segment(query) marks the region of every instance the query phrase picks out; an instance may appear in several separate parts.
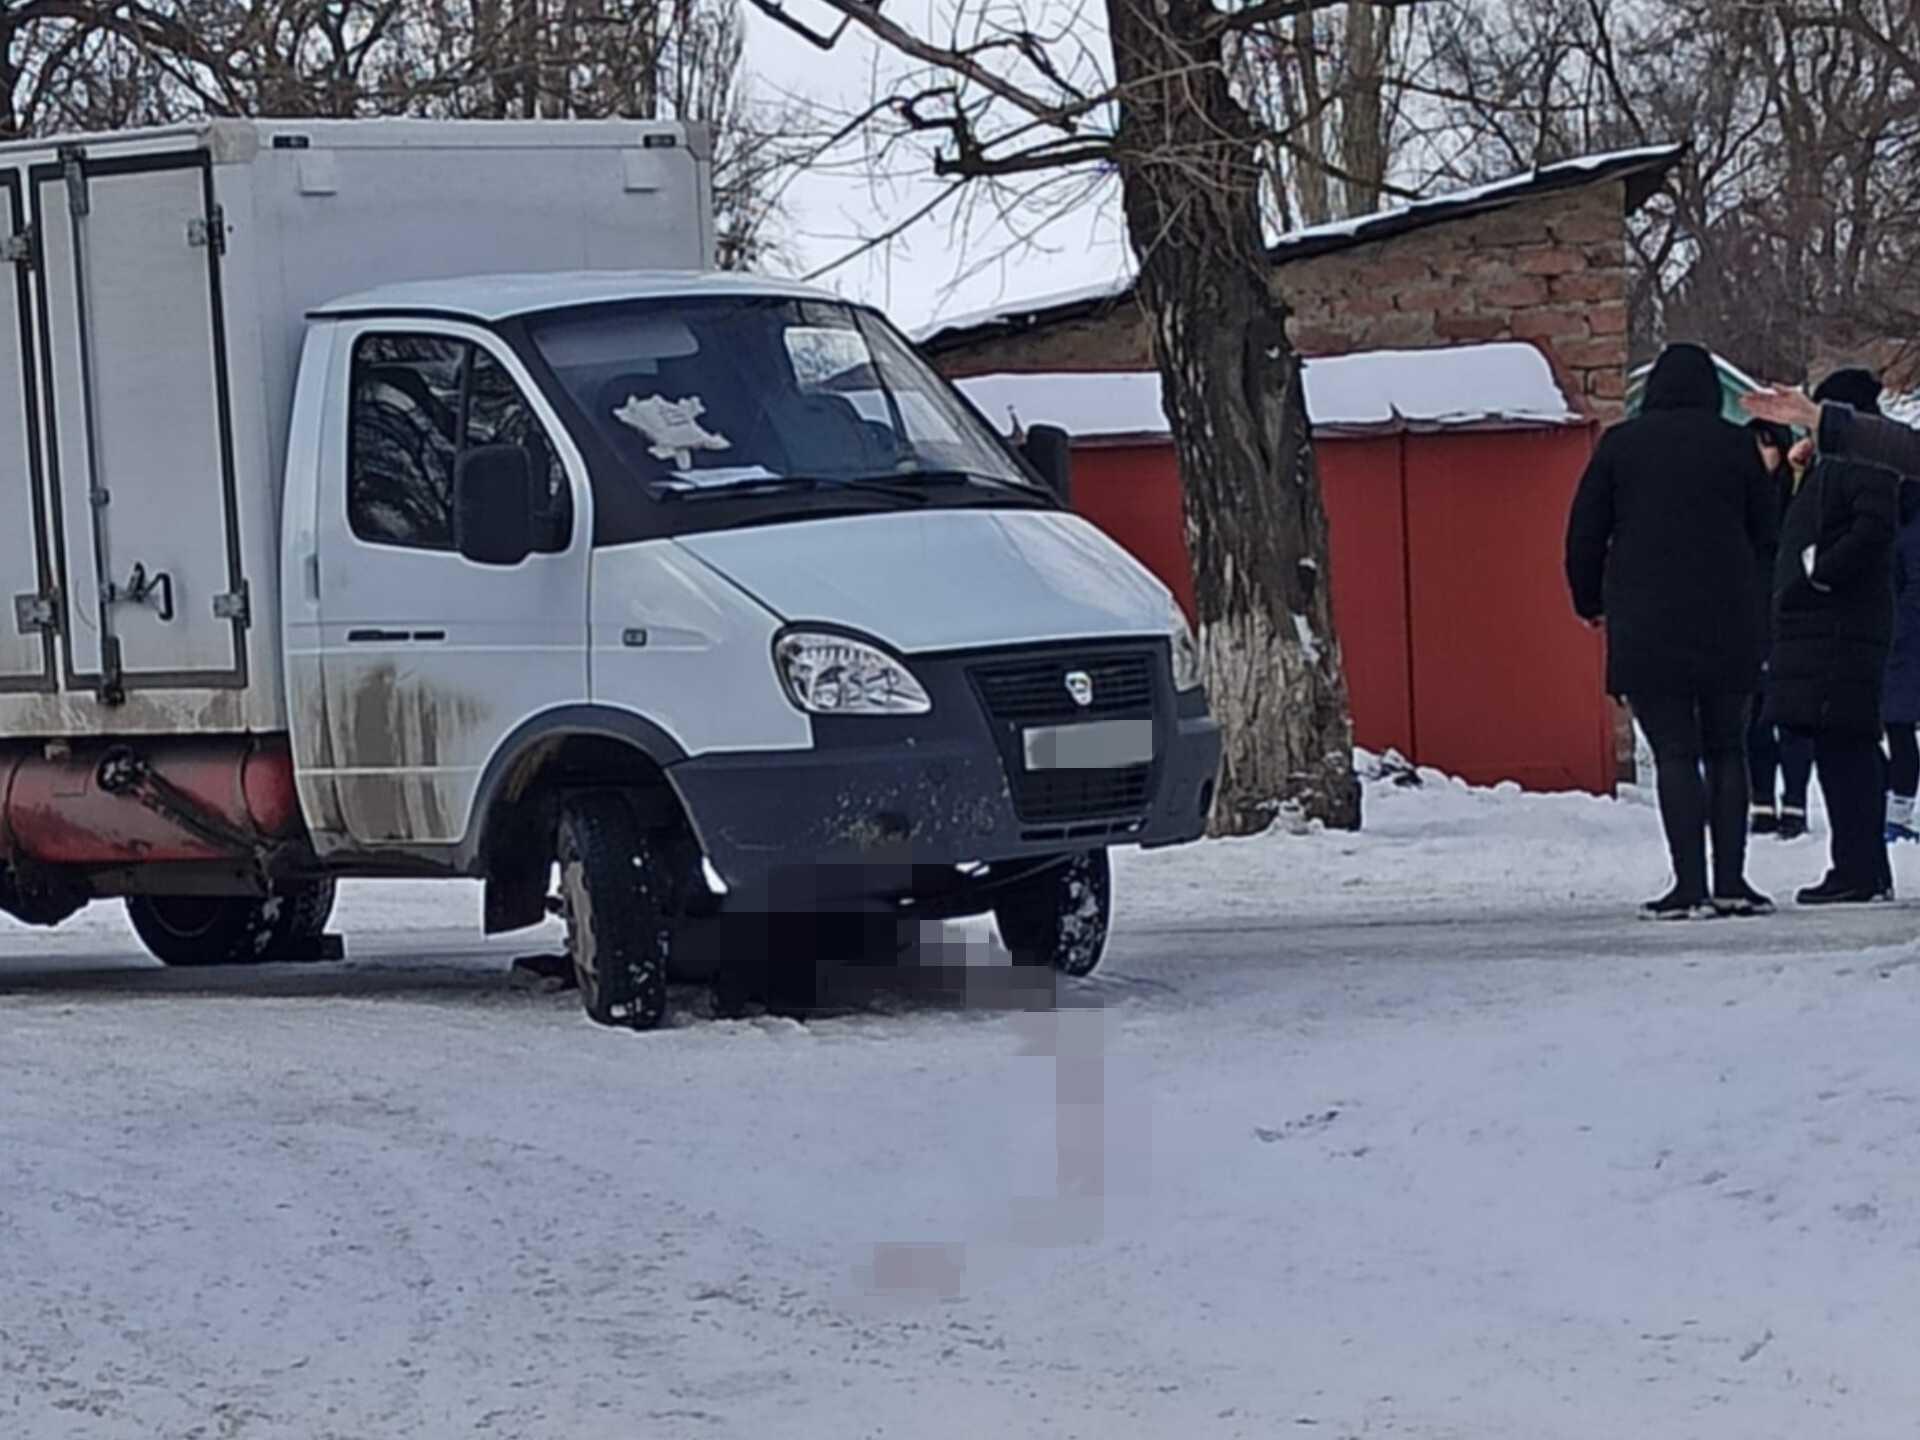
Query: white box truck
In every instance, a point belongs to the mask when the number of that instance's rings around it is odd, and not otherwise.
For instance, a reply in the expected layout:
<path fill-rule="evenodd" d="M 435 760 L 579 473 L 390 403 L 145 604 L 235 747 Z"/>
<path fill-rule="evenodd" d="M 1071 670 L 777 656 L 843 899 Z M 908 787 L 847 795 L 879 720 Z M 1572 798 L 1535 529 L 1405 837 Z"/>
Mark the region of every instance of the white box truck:
<path fill-rule="evenodd" d="M 1188 626 L 1164 586 L 1065 504 L 1065 437 L 1038 430 L 1017 453 L 871 309 L 796 285 L 708 272 L 713 247 L 706 134 L 668 123 L 256 121 L 0 146 L 0 223 L 14 280 L 0 295 L 0 910 L 53 925 L 95 899 L 122 896 L 148 949 L 168 964 L 245 963 L 311 954 L 341 877 L 479 877 L 489 933 L 563 915 L 587 1013 L 604 1023 L 657 1024 L 678 939 L 711 917 L 830 910 L 937 916 L 994 913 L 1017 959 L 1083 972 L 1099 961 L 1110 912 L 1109 846 L 1182 843 L 1202 833 L 1220 754 Z"/>

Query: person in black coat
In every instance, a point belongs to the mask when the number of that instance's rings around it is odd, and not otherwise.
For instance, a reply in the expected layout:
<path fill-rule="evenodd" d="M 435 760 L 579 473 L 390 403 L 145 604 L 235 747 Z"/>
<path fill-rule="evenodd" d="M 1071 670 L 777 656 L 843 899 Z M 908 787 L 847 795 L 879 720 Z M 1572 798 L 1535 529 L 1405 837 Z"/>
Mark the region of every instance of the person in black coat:
<path fill-rule="evenodd" d="M 1887 854 L 1882 700 L 1893 629 L 1896 477 L 1890 470 L 1820 453 L 1790 508 L 1781 534 L 1774 576 L 1774 634 L 1767 708 L 1776 725 L 1810 736 L 1832 830 L 1830 871 L 1823 881 L 1798 893 L 1802 904 L 1864 903 L 1891 898 L 1893 886 Z M 1878 414 L 1879 381 L 1865 370 L 1844 369 L 1822 382 L 1813 399 L 1847 404 L 1857 413 Z"/>
<path fill-rule="evenodd" d="M 1920 830 L 1915 830 L 1915 801 L 1920 792 L 1920 663 L 1920 483 L 1905 481 L 1897 488 L 1899 524 L 1895 546 L 1895 621 L 1883 703 L 1888 758 L 1887 841 L 1920 841 Z"/>
<path fill-rule="evenodd" d="M 1920 485 L 1908 480 L 1899 487 L 1899 532 L 1893 536 L 1893 650 L 1887 659 L 1887 681 L 1882 717 L 1887 725 L 1887 841 L 1920 841 L 1920 831 L 1914 830 L 1914 797 L 1920 794 Z"/>
<path fill-rule="evenodd" d="M 1803 737 L 1779 730 L 1766 714 L 1764 703 L 1753 705 L 1747 745 L 1751 797 L 1750 830 L 1754 835 L 1775 835 L 1784 840 L 1796 840 L 1807 833 L 1807 800 L 1813 765 L 1812 745 Z M 1788 460 L 1794 441 L 1791 428 L 1756 419 L 1748 424 L 1764 465 L 1774 482 L 1775 515 L 1783 519 L 1796 491 L 1801 472 Z M 1772 603 L 1771 582 L 1777 546 L 1761 553 L 1763 583 L 1759 590 L 1763 629 L 1770 648 Z M 1763 663 L 1762 682 L 1764 692 L 1769 670 Z"/>
<path fill-rule="evenodd" d="M 1642 908 L 1649 918 L 1689 918 L 1710 913 L 1760 913 L 1772 907 L 1744 879 L 1749 797 L 1744 742 L 1764 652 L 1761 556 L 1777 542 L 1776 493 L 1748 432 L 1722 418 L 1720 377 L 1709 353 L 1683 343 L 1663 350 L 1648 379 L 1639 415 L 1607 430 L 1582 478 L 1568 522 L 1566 569 L 1575 611 L 1608 632 L 1608 692 L 1626 699 L 1654 750 L 1660 808 L 1675 875 L 1673 891 Z M 1713 884 L 1708 886 L 1706 838 L 1712 828 Z"/>

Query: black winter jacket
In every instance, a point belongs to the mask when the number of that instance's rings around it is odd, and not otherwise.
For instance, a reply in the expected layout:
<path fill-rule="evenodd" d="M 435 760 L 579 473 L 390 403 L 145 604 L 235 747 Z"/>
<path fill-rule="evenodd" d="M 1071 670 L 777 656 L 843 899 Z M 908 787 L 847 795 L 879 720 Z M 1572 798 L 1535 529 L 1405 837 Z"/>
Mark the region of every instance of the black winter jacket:
<path fill-rule="evenodd" d="M 1886 672 L 1882 715 L 1887 724 L 1920 725 L 1920 482 L 1902 481 L 1898 493 L 1899 526 L 1894 546 L 1894 620 L 1890 656 Z"/>
<path fill-rule="evenodd" d="M 1764 556 L 1777 540 L 1777 492 L 1748 431 L 1722 419 L 1719 379 L 1709 355 L 1698 347 L 1676 344 L 1663 353 L 1648 380 L 1641 414 L 1606 431 L 1579 486 L 1569 519 L 1565 567 L 1576 613 L 1589 620 L 1604 618 L 1608 640 L 1607 690 L 1615 696 L 1751 694 L 1757 690 L 1764 651 Z"/>
<path fill-rule="evenodd" d="M 1763 636 L 1763 654 L 1770 653 L 1773 616 L 1772 578 L 1776 567 L 1778 542 L 1768 544 L 1758 552 L 1759 582 L 1756 588 Z M 1792 467 L 1783 459 L 1778 470 L 1771 475 L 1769 493 L 1773 526 L 1776 532 L 1782 527 L 1795 495 Z"/>
<path fill-rule="evenodd" d="M 1783 525 L 1774 575 L 1774 633 L 1768 689 L 1768 715 L 1777 725 L 1877 737 L 1881 734 L 1883 685 L 1894 623 L 1894 544 L 1897 477 L 1888 470 L 1822 454 L 1804 481 Z M 1810 578 L 1804 557 L 1811 546 L 1815 560 Z"/>
<path fill-rule="evenodd" d="M 1817 448 L 1822 453 L 1883 467 L 1911 479 L 1920 479 L 1920 431 L 1903 423 L 1877 415 L 1858 413 L 1848 405 L 1829 403 L 1821 406 Z"/>

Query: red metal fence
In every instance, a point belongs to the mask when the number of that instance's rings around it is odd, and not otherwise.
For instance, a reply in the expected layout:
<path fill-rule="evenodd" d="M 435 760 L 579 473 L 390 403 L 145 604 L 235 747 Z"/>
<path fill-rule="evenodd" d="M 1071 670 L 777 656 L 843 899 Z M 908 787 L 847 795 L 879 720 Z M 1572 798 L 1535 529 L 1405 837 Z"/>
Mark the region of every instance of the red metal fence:
<path fill-rule="evenodd" d="M 1611 708 L 1604 694 L 1603 642 L 1574 618 L 1566 594 L 1561 558 L 1567 509 L 1598 432 L 1592 424 L 1560 427 L 1482 428 L 1367 436 L 1323 435 L 1315 440 L 1330 522 L 1335 616 L 1351 688 L 1357 742 L 1373 750 L 1395 749 L 1417 761 L 1486 785 L 1511 780 L 1531 789 L 1611 793 L 1615 776 Z M 1075 447 L 1075 506 L 1161 576 L 1192 616 L 1193 594 L 1173 447 L 1162 441 Z"/>

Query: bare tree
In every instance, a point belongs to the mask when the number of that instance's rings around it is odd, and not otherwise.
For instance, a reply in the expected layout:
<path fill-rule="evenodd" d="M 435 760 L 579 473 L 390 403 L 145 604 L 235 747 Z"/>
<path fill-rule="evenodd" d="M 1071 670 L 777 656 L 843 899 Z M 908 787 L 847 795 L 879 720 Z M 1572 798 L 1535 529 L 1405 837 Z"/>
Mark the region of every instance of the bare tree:
<path fill-rule="evenodd" d="M 1349 828 L 1359 822 L 1347 688 L 1331 612 L 1326 516 L 1315 469 L 1298 361 L 1286 332 L 1287 309 L 1275 290 L 1263 231 L 1262 190 L 1273 147 L 1297 144 L 1297 136 L 1260 119 L 1235 91 L 1236 49 L 1249 33 L 1328 8 L 1334 0 L 1263 0 L 1235 7 L 1204 0 L 1105 0 L 1103 21 L 1111 57 L 1095 53 L 1082 12 L 965 0 L 942 35 L 908 25 L 863 0 L 807 0 L 825 19 L 796 18 L 779 0 L 752 0 L 767 14 L 829 51 L 852 29 L 865 32 L 913 64 L 899 86 L 878 99 L 869 120 L 933 144 L 932 171 L 954 184 L 989 188 L 1010 211 L 1032 204 L 1036 186 L 1075 186 L 1103 173 L 1116 176 L 1138 276 L 1134 294 L 1146 317 L 1182 477 L 1206 679 L 1227 740 L 1214 828 L 1235 833 L 1261 829 L 1283 808 Z"/>
<path fill-rule="evenodd" d="M 1916 262 L 1920 241 L 1920 6 L 1913 0 L 1778 0 L 1738 5 L 1699 0 L 1476 0 L 1421 13 L 1421 32 L 1437 79 L 1423 98 L 1432 122 L 1422 132 L 1428 173 L 1478 179 L 1487 172 L 1614 146 L 1684 138 L 1691 146 L 1668 199 L 1635 221 L 1636 343 L 1644 352 L 1666 335 L 1701 338 L 1751 367 L 1776 375 L 1802 375 L 1825 356 L 1888 351 L 1887 341 L 1916 334 Z"/>
<path fill-rule="evenodd" d="M 1409 65 L 1415 56 L 1410 30 L 1397 8 L 1357 1 L 1322 11 L 1309 11 L 1258 25 L 1235 37 L 1228 48 L 1237 91 L 1265 127 L 1284 140 L 1268 147 L 1269 223 L 1277 231 L 1374 212 L 1387 192 L 1398 140 L 1404 127 L 1401 102 Z"/>

